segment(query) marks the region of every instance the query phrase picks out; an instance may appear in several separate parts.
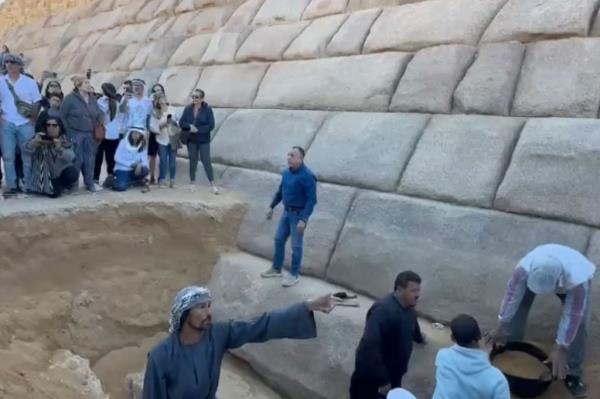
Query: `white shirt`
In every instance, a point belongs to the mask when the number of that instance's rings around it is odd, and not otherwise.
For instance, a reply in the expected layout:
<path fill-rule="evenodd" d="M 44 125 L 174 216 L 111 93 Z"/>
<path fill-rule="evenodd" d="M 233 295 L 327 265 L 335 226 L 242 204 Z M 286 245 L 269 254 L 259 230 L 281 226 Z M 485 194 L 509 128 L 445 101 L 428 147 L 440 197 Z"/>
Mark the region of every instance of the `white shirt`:
<path fill-rule="evenodd" d="M 32 122 L 29 119 L 24 117 L 18 113 L 14 98 L 7 84 L 7 79 L 12 85 L 17 95 L 20 99 L 22 101 L 32 104 L 39 102 L 42 98 L 36 81 L 22 74 L 15 83 L 9 80 L 11 79 L 6 75 L 0 78 L 0 96 L 1 106 L 3 113 L 3 119 L 16 125 L 19 126 Z"/>
<path fill-rule="evenodd" d="M 171 124 L 167 124 L 168 125 L 160 129 L 160 124 L 165 124 L 168 122 L 167 116 L 170 115 L 172 116 L 172 121 L 177 123 L 180 116 L 176 114 L 176 110 L 169 106 L 168 110 L 164 113 L 160 119 L 155 117 L 153 112 L 150 121 L 150 128 L 151 132 L 156 133 L 156 139 L 158 143 L 165 146 L 170 144 L 170 137 L 175 134 L 175 130 Z"/>
<path fill-rule="evenodd" d="M 146 128 L 147 117 L 151 114 L 152 110 L 152 101 L 148 98 L 145 97 L 141 99 L 135 98 L 137 97 L 133 97 L 128 100 L 127 107 L 127 112 L 125 122 L 125 129 L 129 128 L 134 127 Z"/>
<path fill-rule="evenodd" d="M 119 139 L 119 135 L 121 130 L 123 115 L 122 113 L 118 112 L 118 103 L 117 106 L 117 112 L 113 120 L 111 122 L 110 117 L 109 100 L 106 96 L 102 96 L 98 101 L 98 105 L 104 114 L 104 123 L 106 130 L 106 139 L 110 140 L 114 140 Z"/>

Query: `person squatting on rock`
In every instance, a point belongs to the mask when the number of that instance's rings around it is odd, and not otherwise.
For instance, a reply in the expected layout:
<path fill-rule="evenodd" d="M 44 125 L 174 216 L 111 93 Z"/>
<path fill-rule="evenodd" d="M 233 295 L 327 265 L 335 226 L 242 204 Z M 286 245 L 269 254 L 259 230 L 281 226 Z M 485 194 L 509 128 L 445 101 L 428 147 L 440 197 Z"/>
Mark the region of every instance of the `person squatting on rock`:
<path fill-rule="evenodd" d="M 115 156 L 115 178 L 113 188 L 116 191 L 126 191 L 131 184 L 137 184 L 144 185 L 149 172 L 148 165 L 149 167 L 146 141 L 145 130 L 143 127 L 132 127 L 119 144 Z"/>
<path fill-rule="evenodd" d="M 192 286 L 182 289 L 175 297 L 171 309 L 169 336 L 151 351 L 148 357 L 144 380 L 143 399 L 171 399 L 194 398 L 214 399 L 218 388 L 222 360 L 228 350 L 238 348 L 247 343 L 260 343 L 275 339 L 308 339 L 317 337 L 317 330 L 313 312 L 318 311 L 328 313 L 334 308 L 336 303 L 330 294 L 314 300 L 296 304 L 286 308 L 265 313 L 250 321 L 238 321 L 232 320 L 213 323 L 211 315 L 211 295 L 209 290 L 203 287 Z"/>
<path fill-rule="evenodd" d="M 64 133 L 64 127 L 59 117 L 49 116 L 44 120 L 45 126 L 43 131 L 38 133 L 25 145 L 25 151 L 29 153 L 32 161 L 31 170 L 31 182 L 29 183 L 30 191 L 34 193 L 46 195 L 52 198 L 56 198 L 61 196 L 64 190 L 69 190 L 75 185 L 79 174 L 74 165 L 75 157 L 72 144 Z"/>
<path fill-rule="evenodd" d="M 420 295 L 421 277 L 412 271 L 403 271 L 395 278 L 394 291 L 373 304 L 367 313 L 365 329 L 356 351 L 355 364 L 355 369 L 352 375 L 350 385 L 350 399 L 378 399 L 386 396 L 391 389 L 401 387 L 403 375 L 407 372 L 409 362 L 413 348 L 413 342 L 425 345 L 425 340 L 419 326 L 415 309 Z"/>
<path fill-rule="evenodd" d="M 581 379 L 585 352 L 585 344 L 590 325 L 591 307 L 591 284 L 596 268 L 583 254 L 569 247 L 556 244 L 546 244 L 537 247 L 527 254 L 518 264 L 509 282 L 499 313 L 499 326 L 489 334 L 488 340 L 497 345 L 502 345 L 509 341 L 522 341 L 524 334 L 527 317 L 535 296 L 553 293 L 561 300 L 563 306 L 561 318 L 554 348 L 550 357 L 554 376 L 564 380 L 567 388 L 576 398 L 587 397 L 587 388 Z"/>
<path fill-rule="evenodd" d="M 103 93 L 102 97 L 98 100 L 99 107 L 103 114 L 103 123 L 106 130 L 104 139 L 99 143 L 95 159 L 94 178 L 96 184 L 99 184 L 102 166 L 105 158 L 106 161 L 106 168 L 107 178 L 104 185 L 110 187 L 110 182 L 114 180 L 115 155 L 120 139 L 121 126 L 123 122 L 123 114 L 119 112 L 118 101 L 118 97 L 115 86 L 110 83 L 103 83 L 101 87 Z"/>
<path fill-rule="evenodd" d="M 195 89 L 192 94 L 192 103 L 185 107 L 179 122 L 179 125 L 182 131 L 182 142 L 187 145 L 189 158 L 189 174 L 191 186 L 195 184 L 198 159 L 202 162 L 206 175 L 214 194 L 218 194 L 219 192 L 214 179 L 210 150 L 211 133 L 215 126 L 214 115 L 211 107 L 204 101 L 205 95 L 204 91 L 199 89 Z"/>
<path fill-rule="evenodd" d="M 81 75 L 77 75 L 72 78 L 74 89 L 70 94 L 66 96 L 61 107 L 61 118 L 69 137 L 74 142 L 76 155 L 75 168 L 83 174 L 85 187 L 88 192 L 95 192 L 100 188 L 95 185 L 94 174 L 95 162 L 98 144 L 95 135 L 95 131 L 96 127 L 104 122 L 104 115 L 99 107 L 96 99 L 93 95 L 92 88 L 89 80 L 85 77 Z"/>
<path fill-rule="evenodd" d="M 288 167 L 283 173 L 280 185 L 271 203 L 267 216 L 267 221 L 272 219 L 274 208 L 282 201 L 284 210 L 279 222 L 274 241 L 274 257 L 272 266 L 260 275 L 264 278 L 283 277 L 282 282 L 283 287 L 290 287 L 299 282 L 299 278 L 303 254 L 303 245 L 304 233 L 309 219 L 317 202 L 317 181 L 315 175 L 304 163 L 305 150 L 297 145 L 290 150 L 287 157 Z M 283 275 L 282 271 L 285 255 L 285 246 L 289 236 L 292 240 L 292 257 L 290 273 Z"/>
<path fill-rule="evenodd" d="M 151 137 L 154 136 L 159 148 L 159 156 L 160 160 L 159 167 L 159 176 L 158 183 L 160 187 L 164 186 L 167 172 L 167 163 L 169 167 L 169 187 L 174 189 L 176 174 L 176 162 L 177 150 L 179 143 L 179 128 L 177 123 L 177 119 L 174 115 L 174 111 L 170 108 L 166 96 L 160 92 L 153 95 L 153 111 L 149 119 L 148 127 Z M 152 169 L 152 164 L 150 161 L 150 166 Z"/>
<path fill-rule="evenodd" d="M 438 353 L 435 360 L 436 372 L 436 386 L 433 399 L 510 399 L 511 397 L 507 380 L 500 370 L 492 366 L 487 351 L 480 349 L 480 343 L 482 335 L 477 321 L 469 315 L 461 314 L 454 318 L 450 323 L 451 337 L 455 345 L 449 348 L 441 349 Z"/>
<path fill-rule="evenodd" d="M 17 182 L 18 178 L 15 163 L 16 151 L 19 150 L 23 161 L 23 177 L 25 182 L 30 181 L 31 167 L 31 160 L 29 154 L 24 151 L 25 144 L 34 136 L 34 123 L 37 118 L 39 107 L 38 102 L 42 99 L 37 83 L 32 79 L 22 74 L 23 59 L 11 53 L 3 55 L 3 60 L 8 73 L 0 78 L 0 98 L 3 122 L 2 146 L 6 185 L 5 196 L 10 197 L 17 194 Z M 30 189 L 25 183 L 25 190 Z"/>

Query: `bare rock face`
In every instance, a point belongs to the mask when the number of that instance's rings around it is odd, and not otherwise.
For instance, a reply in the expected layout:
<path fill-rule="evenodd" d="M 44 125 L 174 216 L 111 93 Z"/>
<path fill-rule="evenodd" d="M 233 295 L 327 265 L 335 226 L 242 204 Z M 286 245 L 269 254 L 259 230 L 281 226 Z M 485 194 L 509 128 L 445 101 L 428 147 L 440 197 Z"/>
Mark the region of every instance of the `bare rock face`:
<path fill-rule="evenodd" d="M 90 368 L 90 361 L 74 354 L 67 350 L 58 350 L 50 360 L 50 365 L 47 372 L 41 375 L 42 379 L 46 378 L 50 380 L 60 380 L 64 385 L 70 389 L 80 393 L 82 397 L 93 399 L 109 399 L 109 396 L 105 394 L 100 381 Z"/>

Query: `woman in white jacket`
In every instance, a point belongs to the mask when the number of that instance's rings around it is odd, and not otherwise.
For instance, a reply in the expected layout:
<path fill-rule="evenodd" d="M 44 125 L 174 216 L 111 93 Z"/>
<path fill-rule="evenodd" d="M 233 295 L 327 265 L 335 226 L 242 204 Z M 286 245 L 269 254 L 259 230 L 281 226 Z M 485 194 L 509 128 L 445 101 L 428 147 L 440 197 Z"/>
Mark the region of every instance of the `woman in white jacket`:
<path fill-rule="evenodd" d="M 170 107 L 164 94 L 156 93 L 153 98 L 153 110 L 149 118 L 149 130 L 151 135 L 155 135 L 159 148 L 159 175 L 158 182 L 159 186 L 164 187 L 167 173 L 167 164 L 169 168 L 169 184 L 170 188 L 174 188 L 175 184 L 176 168 L 176 159 L 180 133 L 177 123 L 177 119 L 173 111 Z"/>
<path fill-rule="evenodd" d="M 147 189 L 146 178 L 149 173 L 149 166 L 146 141 L 145 136 L 145 129 L 142 127 L 134 127 L 129 129 L 128 133 L 120 142 L 115 155 L 115 181 L 113 186 L 113 190 L 118 191 L 126 191 L 132 183 L 142 183 Z"/>

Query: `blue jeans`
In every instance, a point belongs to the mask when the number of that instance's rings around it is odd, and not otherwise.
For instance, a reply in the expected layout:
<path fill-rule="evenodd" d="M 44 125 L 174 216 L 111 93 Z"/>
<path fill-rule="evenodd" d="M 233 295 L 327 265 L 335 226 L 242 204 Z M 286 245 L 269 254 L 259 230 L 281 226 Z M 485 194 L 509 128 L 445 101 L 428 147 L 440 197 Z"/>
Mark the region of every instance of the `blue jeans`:
<path fill-rule="evenodd" d="M 166 176 L 167 163 L 168 161 L 169 169 L 170 179 L 173 180 L 175 179 L 176 169 L 176 150 L 172 150 L 171 144 L 165 145 L 159 144 L 159 181 L 165 180 Z"/>
<path fill-rule="evenodd" d="M 571 344 L 568 351 L 568 360 L 569 371 L 567 374 L 582 377 L 583 365 L 585 358 L 585 350 L 586 342 L 591 320 L 591 298 L 584 312 L 584 316 L 574 340 Z M 508 341 L 522 341 L 524 337 L 526 324 L 528 315 L 536 295 L 528 289 L 518 309 L 509 326 L 510 336 Z M 564 306 L 565 297 L 560 295 L 559 297 Z M 589 288 L 591 293 L 591 283 L 587 282 L 590 286 Z"/>
<path fill-rule="evenodd" d="M 129 171 L 115 170 L 114 174 L 115 180 L 113 186 L 113 191 L 126 191 L 129 187 L 131 183 L 138 183 L 142 180 L 149 174 L 149 170 L 147 167 L 143 167 L 140 175 L 136 175 L 134 171 Z"/>
<path fill-rule="evenodd" d="M 285 247 L 288 237 L 291 236 L 292 244 L 292 251 L 291 274 L 295 276 L 299 275 L 301 266 L 303 251 L 303 234 L 299 234 L 297 231 L 297 226 L 300 220 L 299 212 L 292 212 L 284 211 L 280 219 L 275 238 L 275 250 L 273 262 L 273 268 L 280 271 L 283 266 L 285 255 Z"/>
<path fill-rule="evenodd" d="M 3 157 L 6 183 L 8 189 L 16 189 L 17 185 L 17 178 L 15 166 L 15 155 L 17 146 L 20 150 L 23 163 L 23 172 L 26 189 L 30 189 L 31 169 L 31 157 L 29 152 L 25 150 L 25 145 L 34 135 L 34 129 L 32 123 L 27 123 L 19 126 L 7 121 L 3 121 L 2 153 Z"/>

